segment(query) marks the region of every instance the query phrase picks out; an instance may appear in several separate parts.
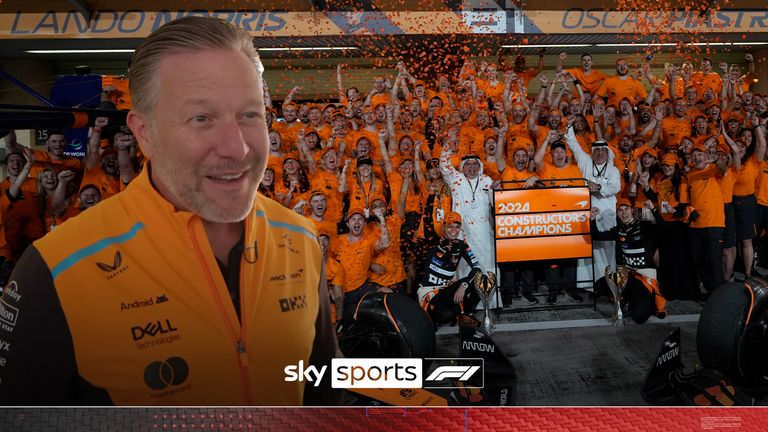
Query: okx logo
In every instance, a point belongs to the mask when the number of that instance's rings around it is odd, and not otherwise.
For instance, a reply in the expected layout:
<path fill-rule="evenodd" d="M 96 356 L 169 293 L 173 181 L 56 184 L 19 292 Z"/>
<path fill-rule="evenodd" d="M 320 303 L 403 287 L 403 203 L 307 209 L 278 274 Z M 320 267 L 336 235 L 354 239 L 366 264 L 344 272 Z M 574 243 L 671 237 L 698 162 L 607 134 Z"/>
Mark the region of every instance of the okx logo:
<path fill-rule="evenodd" d="M 161 390 L 171 386 L 177 386 L 185 382 L 189 374 L 189 367 L 186 361 L 180 357 L 171 357 L 163 361 L 156 361 L 151 363 L 145 368 L 144 375 L 145 384 L 150 388 L 154 390 Z"/>
<path fill-rule="evenodd" d="M 441 359 L 425 359 L 425 376 L 423 388 L 480 388 L 484 387 L 484 359 L 453 359 L 443 358 Z"/>

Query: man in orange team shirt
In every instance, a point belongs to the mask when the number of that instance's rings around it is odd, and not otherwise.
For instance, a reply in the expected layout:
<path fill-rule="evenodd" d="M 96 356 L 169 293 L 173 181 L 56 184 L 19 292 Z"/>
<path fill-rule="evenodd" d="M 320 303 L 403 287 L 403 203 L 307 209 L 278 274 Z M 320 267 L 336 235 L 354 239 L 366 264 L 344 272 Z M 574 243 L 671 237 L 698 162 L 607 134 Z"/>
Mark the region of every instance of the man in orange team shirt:
<path fill-rule="evenodd" d="M 569 73 L 580 82 L 584 90 L 594 95 L 600 87 L 604 80 L 608 78 L 606 74 L 598 70 L 592 69 L 593 61 L 591 54 L 583 54 L 581 57 L 581 67 L 568 69 L 565 71 Z M 559 73 L 563 71 L 563 61 L 567 58 L 567 54 L 564 52 L 559 55 L 558 62 L 556 68 L 556 72 Z"/>
<path fill-rule="evenodd" d="M 375 215 L 379 223 L 380 235 L 376 238 L 365 228 L 367 224 L 364 207 L 355 206 L 350 208 L 347 218 L 348 233 L 337 238 L 335 250 L 337 259 L 345 270 L 346 274 L 343 308 L 345 316 L 350 316 L 359 301 L 366 293 L 378 291 L 380 287 L 376 283 L 369 281 L 368 274 L 374 255 L 380 253 L 390 245 L 390 238 L 389 231 L 384 214 L 380 209 L 375 209 Z"/>
<path fill-rule="evenodd" d="M 622 99 L 626 98 L 631 101 L 633 105 L 637 105 L 637 103 L 649 96 L 640 81 L 636 80 L 629 75 L 629 67 L 626 59 L 621 58 L 616 61 L 616 75 L 605 79 L 595 95 L 599 97 L 607 98 L 607 105 L 614 105 L 618 106 Z"/>

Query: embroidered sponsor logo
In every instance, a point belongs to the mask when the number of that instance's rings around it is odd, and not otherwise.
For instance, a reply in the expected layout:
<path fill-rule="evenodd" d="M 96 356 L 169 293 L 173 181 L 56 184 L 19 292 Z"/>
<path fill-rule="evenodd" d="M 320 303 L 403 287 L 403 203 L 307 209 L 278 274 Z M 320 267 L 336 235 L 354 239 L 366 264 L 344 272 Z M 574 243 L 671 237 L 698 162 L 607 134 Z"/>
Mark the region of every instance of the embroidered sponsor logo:
<path fill-rule="evenodd" d="M 184 383 L 187 379 L 189 375 L 189 367 L 187 363 L 183 358 L 174 356 L 162 361 L 154 361 L 147 365 L 144 371 L 144 380 L 146 385 L 153 390 L 162 390 L 172 386 L 178 386 Z"/>
<path fill-rule="evenodd" d="M 152 306 L 155 304 L 155 298 L 150 297 L 142 300 L 135 300 L 132 302 L 127 303 L 121 302 L 120 311 L 124 311 L 128 310 L 137 309 L 145 307 Z"/>
<path fill-rule="evenodd" d="M 11 281 L 2 293 L 2 298 L 7 300 L 8 299 L 12 299 L 17 303 L 21 300 L 22 295 L 18 293 L 18 286 L 16 280 Z"/>
<path fill-rule="evenodd" d="M 3 351 L 10 352 L 10 343 L 2 340 L 0 340 L 0 351 Z"/>
<path fill-rule="evenodd" d="M 156 321 L 150 322 L 143 326 L 135 326 L 131 327 L 131 333 L 134 341 L 138 341 L 147 336 L 154 337 L 158 335 L 162 335 L 178 331 L 178 328 L 173 327 L 173 326 L 168 318 L 163 321 Z"/>
<path fill-rule="evenodd" d="M 294 310 L 301 309 L 307 306 L 306 294 L 301 294 L 303 295 L 288 297 L 290 298 L 283 298 L 279 299 L 280 308 L 282 312 L 289 312 Z"/>
<path fill-rule="evenodd" d="M 303 268 L 299 268 L 296 272 L 290 273 L 276 274 L 271 276 L 269 281 L 272 282 L 296 281 L 303 277 Z"/>
<path fill-rule="evenodd" d="M 118 276 L 128 270 L 129 268 L 128 264 L 123 264 L 122 254 L 118 249 L 115 253 L 112 265 L 99 262 L 96 262 L 97 267 L 108 274 L 106 279 L 110 280 Z"/>
<path fill-rule="evenodd" d="M 277 245 L 280 248 L 285 248 L 295 254 L 299 254 L 299 250 L 294 247 L 293 244 L 293 237 L 288 234 L 284 234 L 281 236 L 282 242 Z"/>
<path fill-rule="evenodd" d="M 17 308 L 10 305 L 6 303 L 5 298 L 0 298 L 0 324 L 2 324 L 2 328 L 7 331 L 11 332 L 16 324 L 18 317 L 19 311 Z"/>

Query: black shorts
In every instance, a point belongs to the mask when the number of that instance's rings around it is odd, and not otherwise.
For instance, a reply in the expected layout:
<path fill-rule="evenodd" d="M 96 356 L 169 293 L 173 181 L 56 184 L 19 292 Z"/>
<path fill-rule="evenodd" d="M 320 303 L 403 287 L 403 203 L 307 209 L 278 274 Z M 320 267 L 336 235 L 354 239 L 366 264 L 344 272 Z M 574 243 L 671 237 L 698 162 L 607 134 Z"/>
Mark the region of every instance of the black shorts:
<path fill-rule="evenodd" d="M 755 195 L 739 196 L 733 195 L 733 206 L 735 214 L 736 228 L 736 235 L 738 240 L 750 240 L 756 238 L 757 203 Z"/>
<path fill-rule="evenodd" d="M 736 227 L 735 214 L 732 203 L 726 203 L 724 206 L 725 221 L 725 225 L 723 243 L 723 248 L 729 248 L 736 247 L 737 242 L 736 235 Z"/>
<path fill-rule="evenodd" d="M 765 205 L 757 204 L 757 210 L 756 229 L 758 236 L 763 236 L 768 229 L 768 206 L 763 206 Z"/>

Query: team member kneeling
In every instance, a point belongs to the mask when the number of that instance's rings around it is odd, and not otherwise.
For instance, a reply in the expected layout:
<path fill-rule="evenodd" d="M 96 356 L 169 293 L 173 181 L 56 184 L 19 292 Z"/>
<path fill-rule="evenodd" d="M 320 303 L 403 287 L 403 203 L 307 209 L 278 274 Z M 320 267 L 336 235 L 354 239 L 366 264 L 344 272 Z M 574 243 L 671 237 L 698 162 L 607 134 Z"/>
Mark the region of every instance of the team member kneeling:
<path fill-rule="evenodd" d="M 448 212 L 445 216 L 442 236 L 437 235 L 432 218 L 432 211 L 425 210 L 423 220 L 426 256 L 426 263 L 419 281 L 418 295 L 420 304 L 430 317 L 434 324 L 445 324 L 453 322 L 465 310 L 474 310 L 480 300 L 478 293 L 474 290 L 474 286 L 483 276 L 478 261 L 465 241 L 458 238 L 462 223 L 461 216 L 455 212 Z M 462 258 L 473 268 L 466 278 L 453 281 L 459 262 Z M 430 209 L 434 203 L 435 196 L 430 194 L 426 204 L 426 209 Z"/>

